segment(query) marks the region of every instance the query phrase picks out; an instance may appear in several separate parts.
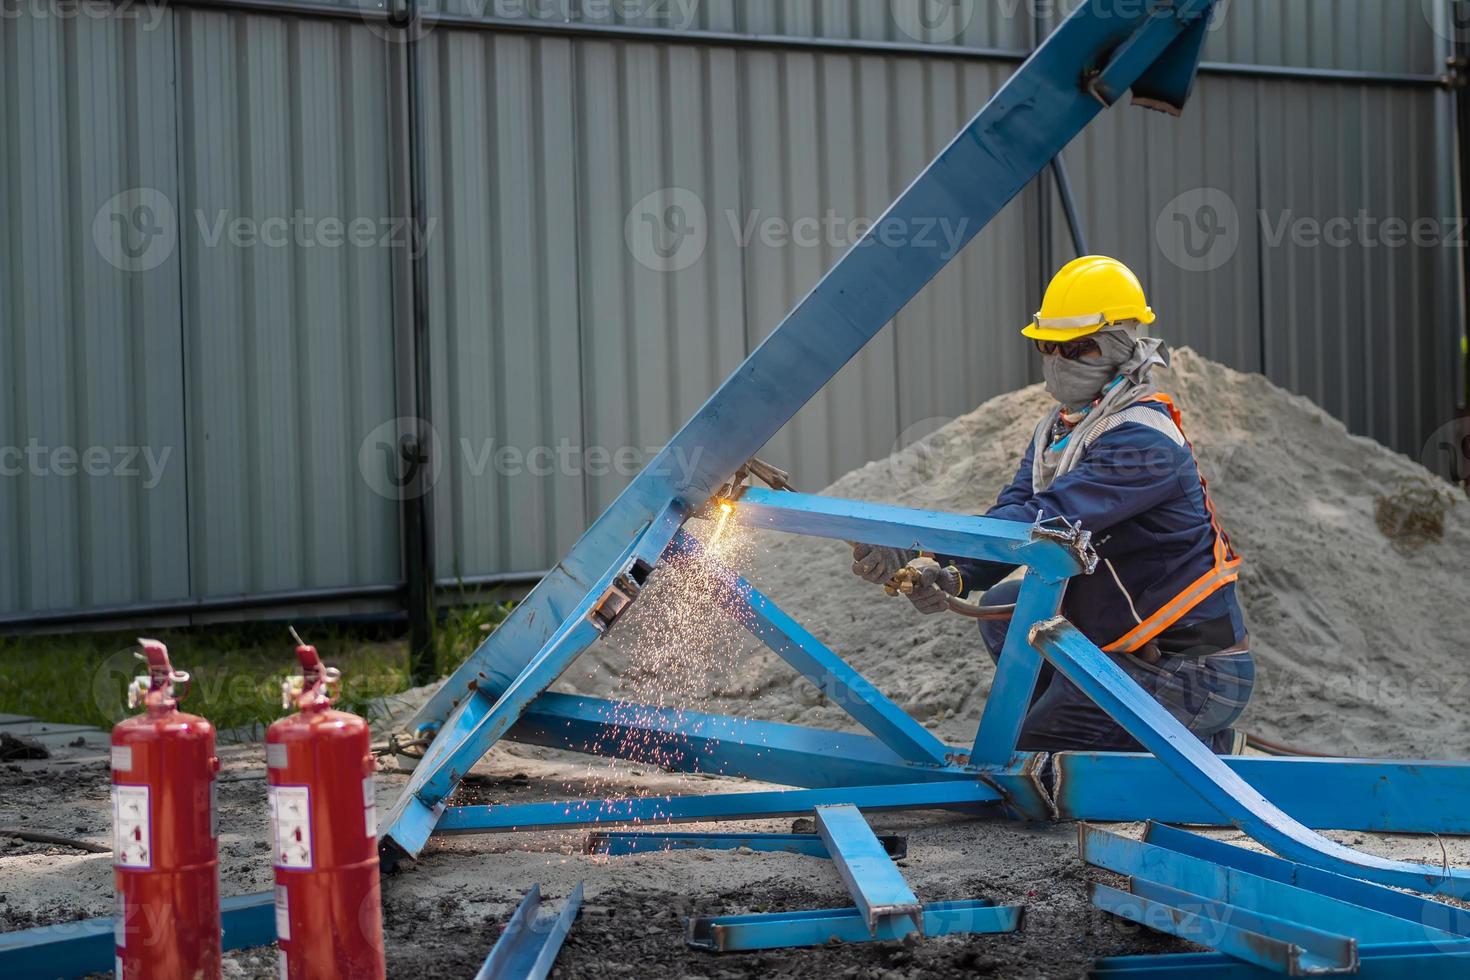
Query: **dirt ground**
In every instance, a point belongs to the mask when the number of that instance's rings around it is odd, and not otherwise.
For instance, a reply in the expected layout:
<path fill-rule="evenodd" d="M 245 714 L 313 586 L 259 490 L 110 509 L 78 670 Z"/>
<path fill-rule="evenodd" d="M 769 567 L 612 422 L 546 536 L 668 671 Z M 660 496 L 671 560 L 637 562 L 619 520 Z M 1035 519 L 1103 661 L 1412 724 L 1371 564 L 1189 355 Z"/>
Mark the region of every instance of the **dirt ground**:
<path fill-rule="evenodd" d="M 525 891 L 540 882 L 546 901 L 557 904 L 581 879 L 586 883 L 585 905 L 557 961 L 554 976 L 663 978 L 992 976 L 1010 978 L 1080 978 L 1096 955 L 1180 951 L 1190 947 L 1090 909 L 1084 883 L 1104 875 L 1077 859 L 1075 824 L 1025 825 L 931 811 L 873 816 L 876 831 L 908 836 L 908 856 L 899 866 L 922 901 L 985 897 L 1026 907 L 1021 930 L 1010 935 L 935 938 L 913 943 L 867 944 L 749 954 L 716 955 L 687 948 L 683 936 L 686 916 L 847 906 L 851 904 L 830 861 L 787 854 L 687 851 L 608 858 L 583 854 L 584 831 L 524 833 L 434 839 L 422 858 L 383 878 L 389 976 L 463 978 L 474 974 Z M 571 754 L 505 743 L 480 762 L 460 792 L 475 802 L 517 802 L 578 796 L 750 790 L 762 784 L 664 774 L 622 764 L 614 770 Z M 111 857 L 0 837 L 0 931 L 111 914 Z M 47 831 L 105 844 L 109 842 L 108 771 L 101 761 L 43 769 L 0 765 L 0 826 Z M 266 890 L 271 880 L 265 805 L 264 757 L 259 744 L 223 747 L 220 791 L 222 888 L 226 895 Z M 1340 834 L 1336 838 L 1378 853 L 1439 863 L 1441 851 L 1435 838 Z M 275 951 L 265 948 L 227 953 L 226 977 L 275 978 Z M 380 813 L 391 804 L 407 777 L 384 771 L 377 780 Z M 790 830 L 790 821 L 752 821 L 707 829 Z M 1445 840 L 1451 863 L 1470 864 L 1470 841 Z"/>

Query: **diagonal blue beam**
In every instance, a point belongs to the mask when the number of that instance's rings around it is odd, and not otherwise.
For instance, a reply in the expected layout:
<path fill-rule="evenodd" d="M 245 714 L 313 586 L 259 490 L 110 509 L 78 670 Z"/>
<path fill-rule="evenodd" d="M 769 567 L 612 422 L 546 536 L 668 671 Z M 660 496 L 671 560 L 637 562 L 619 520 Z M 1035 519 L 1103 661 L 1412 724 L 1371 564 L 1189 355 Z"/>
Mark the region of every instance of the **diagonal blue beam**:
<path fill-rule="evenodd" d="M 1302 824 L 1319 829 L 1470 835 L 1470 763 L 1421 760 L 1224 756 L 1222 762 Z M 1057 816 L 1064 819 L 1121 823 L 1149 819 L 1167 823 L 1217 825 L 1229 822 L 1151 753 L 1064 752 L 1052 756 Z"/>
<path fill-rule="evenodd" d="M 618 582 L 656 564 L 680 527 L 685 515 L 681 505 L 670 504 L 640 533 L 562 622 L 547 643 L 497 699 L 477 688 L 458 705 L 446 726 L 439 732 L 381 826 L 388 828 L 382 835 L 400 852 L 415 856 L 426 843 L 443 802 L 466 772 L 518 721 L 533 701 L 547 690 L 583 650 L 599 637 L 604 628 L 594 615 Z"/>
<path fill-rule="evenodd" d="M 437 829 L 445 834 L 517 831 L 607 825 L 761 819 L 771 817 L 804 815 L 819 805 L 850 803 L 866 810 L 885 810 L 954 808 L 969 810 L 1000 801 L 999 793 L 979 780 L 901 785 L 840 787 L 829 789 L 764 791 L 728 794 L 614 799 L 591 799 L 522 804 L 446 807 Z"/>
<path fill-rule="evenodd" d="M 1331 841 L 1293 819 L 1234 772 L 1102 651 L 1062 617 L 1032 628 L 1030 641 L 1054 666 L 1193 789 L 1222 813 L 1231 823 L 1283 857 L 1325 869 L 1394 886 L 1464 898 L 1470 897 L 1470 872 L 1378 858 Z"/>
<path fill-rule="evenodd" d="M 836 704 L 900 755 L 912 761 L 946 765 L 952 752 L 938 739 L 778 606 L 735 571 L 724 569 L 722 594 L 717 605 L 791 665 Z M 698 540 L 681 529 L 671 547 L 692 557 L 712 562 Z"/>
<path fill-rule="evenodd" d="M 1088 73 L 1107 65 L 1113 52 L 1130 39 L 1133 58 L 1108 77 L 1111 84 L 1125 87 L 1197 20 L 1210 15 L 1214 0 L 1178 0 L 1170 17 L 1159 17 L 1151 5 L 1088 0 L 1077 7 L 819 282 L 670 441 L 507 620 L 436 693 L 414 719 L 420 727 L 436 727 L 471 692 L 483 688 L 498 696 L 515 678 L 628 543 L 673 498 L 702 503 L 778 432 L 913 296 L 1101 111 L 1102 105 L 1081 83 Z M 949 220 L 961 234 L 954 245 L 912 233 L 939 220 Z"/>
<path fill-rule="evenodd" d="M 1040 671 L 1042 660 L 1040 654 L 1028 643 L 1028 630 L 1034 624 L 1048 620 L 1058 614 L 1066 582 L 1050 582 L 1033 567 L 1025 574 L 977 731 L 971 757 L 972 764 L 1002 766 L 1009 764 L 1016 752 L 1016 746 Z"/>

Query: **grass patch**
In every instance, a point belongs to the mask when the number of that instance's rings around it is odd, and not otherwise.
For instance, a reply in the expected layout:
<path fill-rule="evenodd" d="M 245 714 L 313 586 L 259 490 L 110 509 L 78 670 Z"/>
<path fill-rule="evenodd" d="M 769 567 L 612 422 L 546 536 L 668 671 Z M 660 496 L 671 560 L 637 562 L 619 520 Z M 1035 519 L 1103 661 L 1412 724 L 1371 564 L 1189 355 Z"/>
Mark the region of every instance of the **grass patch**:
<path fill-rule="evenodd" d="M 134 654 L 138 634 L 155 636 L 167 645 L 173 665 L 193 675 L 182 709 L 208 718 L 218 729 L 263 728 L 284 714 L 280 700 L 281 680 L 298 670 L 293 643 L 283 625 L 258 623 L 173 629 L 29 636 L 0 638 L 0 713 L 20 714 L 48 721 L 93 725 L 106 729 L 133 712 L 126 707 L 126 687 L 143 669 Z M 399 626 L 316 625 L 299 627 L 307 641 L 317 646 L 325 662 L 340 669 L 344 679 L 336 706 L 371 718 L 373 700 L 408 688 L 407 644 Z M 441 675 L 455 669 L 509 613 L 511 603 L 486 603 L 444 608 L 436 635 L 436 659 Z"/>

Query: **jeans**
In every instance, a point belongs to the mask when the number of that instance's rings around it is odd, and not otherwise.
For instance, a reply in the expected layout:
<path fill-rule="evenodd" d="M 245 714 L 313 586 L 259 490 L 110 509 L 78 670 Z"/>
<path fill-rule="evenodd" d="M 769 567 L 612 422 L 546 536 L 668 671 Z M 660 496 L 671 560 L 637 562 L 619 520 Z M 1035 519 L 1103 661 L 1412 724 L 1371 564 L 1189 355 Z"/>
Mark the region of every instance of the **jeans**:
<path fill-rule="evenodd" d="M 1162 655 L 1154 664 L 1129 654 L 1108 654 L 1120 667 L 1188 729 L 1218 753 L 1228 752 L 1234 737 L 1230 727 L 1244 711 L 1254 685 L 1255 665 L 1248 650 L 1197 656 Z M 1147 751 L 1089 697 L 1047 663 L 1043 664 L 1016 748 L 1027 751 Z M 982 620 L 978 625 L 992 660 L 998 664 L 1009 622 Z M 1014 603 L 1021 583 L 1008 580 L 987 591 L 982 601 L 985 605 Z"/>

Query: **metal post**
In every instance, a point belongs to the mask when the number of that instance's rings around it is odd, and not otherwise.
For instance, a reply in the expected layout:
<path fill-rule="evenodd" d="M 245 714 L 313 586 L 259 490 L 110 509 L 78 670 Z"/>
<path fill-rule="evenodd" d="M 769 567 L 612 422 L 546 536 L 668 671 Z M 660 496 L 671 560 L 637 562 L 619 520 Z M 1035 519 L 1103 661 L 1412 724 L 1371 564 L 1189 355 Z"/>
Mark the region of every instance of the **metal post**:
<path fill-rule="evenodd" d="M 434 572 L 432 504 L 433 440 L 430 429 L 432 399 L 429 351 L 429 313 L 426 222 L 426 198 L 421 65 L 419 47 L 421 24 L 418 0 L 406 0 L 405 49 L 406 94 L 405 105 L 408 148 L 410 255 L 412 313 L 413 433 L 402 444 L 414 480 L 403 502 L 403 539 L 406 588 L 406 610 L 409 622 L 409 675 L 413 685 L 431 683 L 438 675 L 434 645 Z"/>

